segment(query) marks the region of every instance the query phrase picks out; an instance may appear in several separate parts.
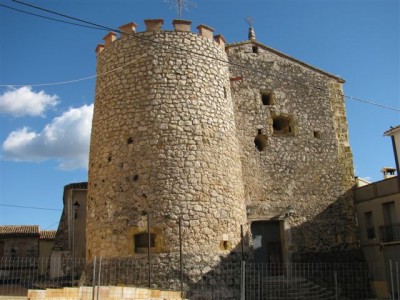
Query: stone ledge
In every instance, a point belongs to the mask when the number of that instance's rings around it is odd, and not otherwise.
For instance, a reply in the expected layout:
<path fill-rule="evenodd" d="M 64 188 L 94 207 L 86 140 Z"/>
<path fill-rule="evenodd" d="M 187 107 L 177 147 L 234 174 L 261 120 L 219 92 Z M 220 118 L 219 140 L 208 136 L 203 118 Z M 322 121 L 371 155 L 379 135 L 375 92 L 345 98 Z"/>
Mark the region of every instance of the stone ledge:
<path fill-rule="evenodd" d="M 103 300 L 128 299 L 133 300 L 137 299 L 166 300 L 183 300 L 180 292 L 174 291 L 166 291 L 153 289 L 119 286 L 101 286 L 95 289 L 95 299 L 97 299 L 97 295 Z M 8 296 L 5 298 L 0 297 L 0 299 L 14 300 L 37 300 L 41 299 L 62 300 L 68 299 L 69 300 L 81 300 L 92 299 L 93 292 L 92 287 L 87 287 L 84 286 L 80 287 L 68 287 L 57 289 L 35 290 L 28 290 L 28 297 L 12 297 Z"/>

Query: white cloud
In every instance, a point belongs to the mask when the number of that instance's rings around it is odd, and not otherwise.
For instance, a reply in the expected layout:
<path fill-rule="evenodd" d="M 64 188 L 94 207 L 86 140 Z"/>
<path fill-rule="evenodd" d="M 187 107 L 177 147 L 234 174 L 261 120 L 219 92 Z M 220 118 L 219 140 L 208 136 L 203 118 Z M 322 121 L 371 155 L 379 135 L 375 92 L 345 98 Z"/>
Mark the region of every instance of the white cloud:
<path fill-rule="evenodd" d="M 60 116 L 55 118 L 39 133 L 32 131 L 25 127 L 10 133 L 2 146 L 4 160 L 5 159 L 17 161 L 27 161 L 38 162 L 51 159 L 55 159 L 59 161 L 59 168 L 66 170 L 88 167 L 88 162 L 89 144 L 93 111 L 93 104 L 84 106 L 77 108 L 72 108 L 65 112 Z"/>
<path fill-rule="evenodd" d="M 44 116 L 44 112 L 51 107 L 55 106 L 59 103 L 57 95 L 49 95 L 42 91 L 38 92 L 34 92 L 30 86 L 25 86 L 20 88 L 6 91 L 3 95 L 0 95 L 0 113 L 6 114 L 10 114 L 16 117 L 27 116 Z"/>

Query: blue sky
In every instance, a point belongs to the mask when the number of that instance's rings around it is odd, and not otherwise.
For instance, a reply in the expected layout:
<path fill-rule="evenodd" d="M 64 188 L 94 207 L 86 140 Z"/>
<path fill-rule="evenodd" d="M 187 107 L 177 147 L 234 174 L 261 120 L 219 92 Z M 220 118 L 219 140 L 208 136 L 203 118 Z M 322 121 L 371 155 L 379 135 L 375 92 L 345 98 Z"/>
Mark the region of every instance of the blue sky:
<path fill-rule="evenodd" d="M 108 32 L 55 22 L 14 11 L 0 5 L 0 107 L 0 205 L 0 224 L 37 224 L 43 229 L 56 229 L 61 214 L 63 186 L 70 183 L 88 180 L 86 167 L 95 79 L 82 80 L 66 84 L 35 86 L 36 84 L 64 82 L 89 77 L 95 74 L 96 66 L 95 47 Z M 198 24 L 205 24 L 214 28 L 216 34 L 222 34 L 229 43 L 246 40 L 248 27 L 244 20 L 246 16 L 252 16 L 258 41 L 330 73 L 338 75 L 346 80 L 344 87 L 345 94 L 382 105 L 400 109 L 400 8 L 398 0 L 196 0 L 196 5 L 183 12 L 183 19 L 192 20 L 192 31 Z M 355 175 L 375 181 L 382 179 L 380 169 L 384 166 L 395 166 L 390 138 L 382 136 L 389 128 L 400 124 L 400 113 L 395 111 L 353 100 L 347 98 L 346 103 L 351 144 L 354 157 Z M 144 31 L 144 19 L 161 18 L 165 20 L 164 29 L 172 29 L 171 21 L 177 17 L 177 12 L 164 0 L 44 0 L 38 1 L 28 0 L 32 4 L 114 28 L 132 21 L 138 23 L 138 31 Z M 0 0 L 0 4 L 42 15 L 59 18 L 30 8 L 9 0 Z M 45 208 L 50 210 L 3 206 L 5 205 Z"/>

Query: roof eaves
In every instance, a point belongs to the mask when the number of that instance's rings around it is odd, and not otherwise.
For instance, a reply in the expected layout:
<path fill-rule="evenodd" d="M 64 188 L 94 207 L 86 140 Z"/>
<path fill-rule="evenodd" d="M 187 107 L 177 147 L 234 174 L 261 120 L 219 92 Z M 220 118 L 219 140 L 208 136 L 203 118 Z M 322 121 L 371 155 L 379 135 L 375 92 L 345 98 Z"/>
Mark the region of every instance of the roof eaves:
<path fill-rule="evenodd" d="M 323 70 L 306 63 L 295 58 L 263 44 L 257 41 L 256 41 L 246 40 L 248 41 L 244 41 L 230 44 L 226 45 L 226 49 L 227 48 L 244 45 L 247 44 L 255 44 L 267 50 L 272 52 L 277 55 L 290 60 L 303 66 L 311 69 L 317 72 L 335 79 L 341 83 L 345 83 L 344 79 L 336 75 L 334 75 Z"/>
<path fill-rule="evenodd" d="M 392 136 L 396 133 L 400 132 L 400 125 L 394 127 L 390 127 L 392 128 L 384 132 L 384 136 Z"/>
<path fill-rule="evenodd" d="M 0 226 L 0 236 L 38 236 L 40 235 L 39 230 L 39 226 L 37 225 L 4 225 Z"/>

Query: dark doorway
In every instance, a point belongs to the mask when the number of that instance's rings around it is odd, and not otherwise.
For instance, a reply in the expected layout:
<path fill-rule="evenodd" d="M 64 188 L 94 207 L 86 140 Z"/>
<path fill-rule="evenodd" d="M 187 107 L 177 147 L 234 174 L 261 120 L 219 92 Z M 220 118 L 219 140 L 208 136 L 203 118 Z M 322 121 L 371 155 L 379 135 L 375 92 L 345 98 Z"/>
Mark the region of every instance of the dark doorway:
<path fill-rule="evenodd" d="M 254 255 L 255 262 L 260 263 L 276 264 L 280 264 L 283 262 L 282 253 L 281 228 L 281 221 L 256 221 L 251 223 L 251 230 L 253 239 Z"/>

